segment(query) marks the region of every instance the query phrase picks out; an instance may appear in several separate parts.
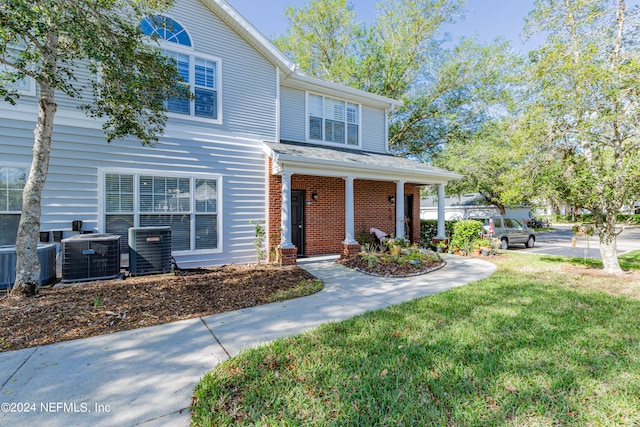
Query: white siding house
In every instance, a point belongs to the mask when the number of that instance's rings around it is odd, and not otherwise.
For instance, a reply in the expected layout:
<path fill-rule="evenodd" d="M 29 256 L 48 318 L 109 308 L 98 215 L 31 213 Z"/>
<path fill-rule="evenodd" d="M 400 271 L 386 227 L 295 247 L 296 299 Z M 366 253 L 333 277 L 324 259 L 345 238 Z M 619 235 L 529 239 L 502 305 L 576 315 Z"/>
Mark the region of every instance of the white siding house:
<path fill-rule="evenodd" d="M 143 147 L 133 139 L 106 143 L 99 121 L 87 118 L 76 109 L 77 101 L 60 96 L 54 129 L 49 174 L 42 198 L 42 232 L 62 231 L 64 239 L 78 233 L 72 230 L 72 221 L 82 220 L 84 232 L 127 234 L 128 227 L 171 225 L 174 257 L 180 267 L 255 262 L 253 220 L 264 220 L 282 236 L 269 240 L 270 247 L 292 248 L 288 199 L 292 188 L 286 186 L 293 174 L 346 178 L 347 186 L 334 208 L 345 217 L 340 226 L 338 243 L 353 243 L 353 205 L 348 199 L 353 180 L 380 178 L 402 193 L 405 185 L 444 184 L 457 175 L 407 161 L 395 162 L 387 151 L 387 113 L 402 104 L 397 101 L 308 77 L 295 71 L 295 66 L 224 0 L 178 0 L 164 18 L 172 21 L 175 32 L 161 44 L 166 53 L 176 59 L 181 72 L 195 94 L 195 101 L 172 99 L 165 133 L 155 147 Z M 21 191 L 31 160 L 37 93 L 32 82 L 27 82 L 17 107 L 0 101 L 0 245 L 13 244 L 20 212 Z M 368 157 L 365 173 L 359 174 L 359 160 L 344 163 L 339 150 L 349 150 L 357 156 L 372 152 L 381 157 Z M 329 151 L 302 151 L 292 163 L 290 144 L 315 145 Z M 162 21 L 150 19 L 141 24 L 150 33 Z M 379 175 L 371 159 L 380 159 Z M 281 141 L 286 143 L 286 153 L 279 151 Z"/>

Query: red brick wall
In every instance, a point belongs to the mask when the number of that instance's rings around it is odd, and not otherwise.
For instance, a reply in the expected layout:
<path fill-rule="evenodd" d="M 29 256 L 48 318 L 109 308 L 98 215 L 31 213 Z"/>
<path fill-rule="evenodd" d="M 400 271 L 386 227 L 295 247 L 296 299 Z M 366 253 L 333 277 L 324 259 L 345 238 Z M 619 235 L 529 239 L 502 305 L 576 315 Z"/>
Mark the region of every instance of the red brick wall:
<path fill-rule="evenodd" d="M 396 196 L 396 183 L 385 181 L 355 180 L 354 184 L 355 200 L 355 219 L 354 223 L 356 236 L 362 232 L 368 233 L 371 227 L 377 228 L 389 234 L 395 234 L 396 229 L 395 210 L 395 206 L 389 202 L 389 196 Z M 405 184 L 404 189 L 405 195 L 413 194 L 414 203 L 413 210 L 413 224 L 411 236 L 406 236 L 414 242 L 419 242 L 420 235 L 419 230 L 419 217 L 420 213 L 419 204 L 419 195 L 420 187 L 412 184 Z"/>
<path fill-rule="evenodd" d="M 291 182 L 291 190 L 306 190 L 305 217 L 305 250 L 307 255 L 330 254 L 339 254 L 342 250 L 342 243 L 345 238 L 345 181 L 341 178 L 302 175 L 292 175 Z M 361 180 L 354 180 L 355 205 L 355 237 L 362 232 L 368 233 L 371 227 L 376 227 L 386 232 L 395 234 L 395 207 L 389 203 L 388 197 L 395 194 L 396 186 L 395 182 Z M 268 243 L 271 254 L 280 242 L 280 229 L 281 177 L 270 174 L 268 186 L 269 196 Z M 413 225 L 411 241 L 419 242 L 419 194 L 420 186 L 405 183 L 405 194 L 414 194 Z M 318 201 L 311 200 L 314 192 L 318 194 Z M 268 166 L 271 168 L 271 159 Z"/>
<path fill-rule="evenodd" d="M 305 250 L 307 255 L 328 254 L 340 253 L 342 249 L 342 243 L 345 238 L 345 209 L 344 205 L 345 195 L 345 182 L 342 178 L 301 175 L 292 175 L 291 190 L 306 190 L 305 219 Z M 318 201 L 312 201 L 312 195 L 315 191 L 318 195 Z"/>

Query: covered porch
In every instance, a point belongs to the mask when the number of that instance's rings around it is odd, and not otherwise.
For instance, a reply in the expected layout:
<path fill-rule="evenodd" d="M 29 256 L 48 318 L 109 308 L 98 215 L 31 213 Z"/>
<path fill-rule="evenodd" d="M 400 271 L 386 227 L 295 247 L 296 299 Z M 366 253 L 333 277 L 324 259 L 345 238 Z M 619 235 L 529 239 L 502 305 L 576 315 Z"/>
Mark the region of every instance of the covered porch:
<path fill-rule="evenodd" d="M 425 185 L 438 185 L 440 198 L 443 202 L 445 184 L 459 175 L 392 155 L 290 142 L 265 143 L 265 151 L 268 156 L 268 214 L 267 218 L 268 244 L 271 261 L 275 255 L 281 264 L 294 264 L 300 256 L 341 253 L 344 257 L 359 252 L 358 235 L 367 234 L 372 226 L 397 237 L 404 237 L 414 242 L 420 242 L 420 188 Z M 442 203 L 438 224 L 438 237 L 445 239 L 444 214 L 444 203 Z"/>

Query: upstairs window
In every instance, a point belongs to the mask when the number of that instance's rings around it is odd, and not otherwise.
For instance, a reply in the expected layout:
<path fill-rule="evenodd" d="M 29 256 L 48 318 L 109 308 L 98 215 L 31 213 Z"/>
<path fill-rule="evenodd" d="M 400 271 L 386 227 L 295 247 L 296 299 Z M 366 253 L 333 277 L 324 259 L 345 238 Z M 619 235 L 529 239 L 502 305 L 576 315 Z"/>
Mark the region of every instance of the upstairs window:
<path fill-rule="evenodd" d="M 0 79 L 5 80 L 6 87 L 11 91 L 15 90 L 18 94 L 23 95 L 36 96 L 36 82 L 30 77 L 26 76 L 12 83 L 8 83 L 6 75 L 2 75 L 5 73 L 11 73 L 15 71 L 15 69 L 8 65 L 4 64 L 0 64 Z M 19 46 L 8 46 L 5 53 L 6 57 L 9 62 L 14 62 L 19 60 L 18 58 L 22 48 Z"/>
<path fill-rule="evenodd" d="M 308 139 L 313 140 L 356 146 L 359 145 L 360 113 L 360 109 L 359 105 L 336 99 L 314 94 L 308 94 L 308 124 L 309 128 Z"/>
<path fill-rule="evenodd" d="M 152 16 L 144 19 L 139 27 L 147 35 L 160 39 L 164 54 L 175 62 L 179 74 L 184 84 L 193 96 L 193 100 L 186 97 L 173 97 L 167 101 L 167 108 L 169 112 L 208 120 L 219 120 L 220 116 L 219 90 L 220 82 L 220 59 L 194 53 L 191 39 L 185 29 L 173 19 L 162 16 Z"/>
<path fill-rule="evenodd" d="M 191 40 L 185 29 L 176 21 L 170 18 L 159 15 L 146 17 L 141 23 L 140 26 L 144 34 L 157 37 L 161 40 L 189 47 L 192 46 Z"/>

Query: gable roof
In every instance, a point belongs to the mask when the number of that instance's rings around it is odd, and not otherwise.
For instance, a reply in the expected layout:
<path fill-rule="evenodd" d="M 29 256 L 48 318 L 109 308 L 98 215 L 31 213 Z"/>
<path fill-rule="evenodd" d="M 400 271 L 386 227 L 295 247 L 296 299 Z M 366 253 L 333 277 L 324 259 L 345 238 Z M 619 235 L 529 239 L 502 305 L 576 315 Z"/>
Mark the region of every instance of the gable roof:
<path fill-rule="evenodd" d="M 225 0 L 200 0 L 204 5 L 208 7 L 228 25 L 236 31 L 256 49 L 281 70 L 286 74 L 295 72 L 296 65 L 290 60 L 286 56 Z"/>
<path fill-rule="evenodd" d="M 281 71 L 288 86 L 304 89 L 321 91 L 330 95 L 348 97 L 357 101 L 387 109 L 393 110 L 403 105 L 401 101 L 396 100 L 357 89 L 307 76 L 297 70 L 297 65 L 285 56 L 281 51 L 225 0 L 199 0 L 239 34 L 250 44 Z"/>

